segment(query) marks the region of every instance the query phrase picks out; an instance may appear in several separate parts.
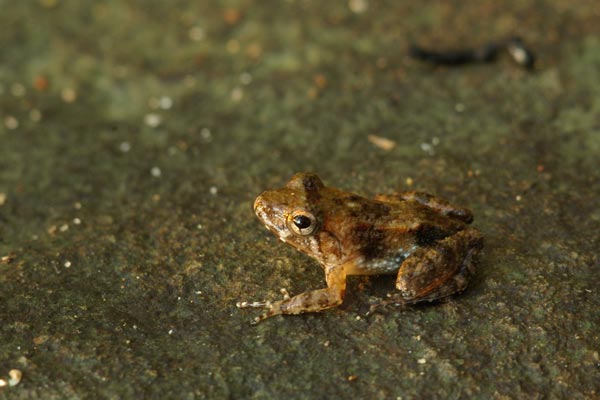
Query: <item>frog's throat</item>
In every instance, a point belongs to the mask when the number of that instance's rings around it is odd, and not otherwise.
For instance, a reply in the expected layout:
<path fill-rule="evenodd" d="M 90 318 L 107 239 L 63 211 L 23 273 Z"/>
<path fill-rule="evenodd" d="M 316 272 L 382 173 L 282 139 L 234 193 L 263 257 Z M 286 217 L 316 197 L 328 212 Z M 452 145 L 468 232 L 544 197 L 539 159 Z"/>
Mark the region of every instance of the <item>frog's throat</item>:
<path fill-rule="evenodd" d="M 336 265 L 341 264 L 343 256 L 339 239 L 330 233 L 323 231 L 319 231 L 318 233 L 309 237 L 309 245 L 305 252 L 310 256 L 314 258 L 322 264 L 325 265 Z"/>

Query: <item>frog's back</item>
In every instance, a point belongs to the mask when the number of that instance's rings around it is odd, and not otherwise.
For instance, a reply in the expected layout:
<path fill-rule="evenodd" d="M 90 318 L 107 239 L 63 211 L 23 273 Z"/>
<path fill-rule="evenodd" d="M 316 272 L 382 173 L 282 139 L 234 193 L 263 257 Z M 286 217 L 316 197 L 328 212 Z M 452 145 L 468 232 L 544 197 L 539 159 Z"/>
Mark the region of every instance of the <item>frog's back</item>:
<path fill-rule="evenodd" d="M 351 234 L 347 239 L 347 243 L 352 243 L 348 248 L 354 249 L 351 266 L 347 269 L 349 274 L 391 274 L 397 272 L 403 261 L 419 248 L 427 246 L 460 230 L 464 229 L 465 223 L 440 214 L 434 210 L 417 202 L 407 201 L 389 203 L 366 199 L 361 208 L 362 213 L 351 221 L 353 225 L 346 227 Z"/>
<path fill-rule="evenodd" d="M 414 201 L 407 201 L 387 203 L 374 200 L 372 202 L 381 203 L 389 207 L 388 213 L 375 221 L 377 227 L 384 229 L 395 230 L 409 234 L 418 232 L 423 229 L 436 229 L 451 234 L 465 228 L 465 223 L 459 220 L 443 215 L 431 208 Z"/>

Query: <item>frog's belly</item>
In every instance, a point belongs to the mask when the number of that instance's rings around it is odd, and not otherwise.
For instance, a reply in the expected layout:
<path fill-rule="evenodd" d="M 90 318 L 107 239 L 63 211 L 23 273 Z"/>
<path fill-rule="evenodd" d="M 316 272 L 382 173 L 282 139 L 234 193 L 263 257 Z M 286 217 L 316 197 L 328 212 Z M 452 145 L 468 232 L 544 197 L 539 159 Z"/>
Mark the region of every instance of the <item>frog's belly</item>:
<path fill-rule="evenodd" d="M 416 246 L 413 246 L 407 250 L 401 249 L 385 257 L 372 259 L 368 260 L 363 257 L 359 257 L 351 262 L 346 264 L 344 269 L 347 275 L 369 275 L 392 274 L 397 273 L 404 260 L 412 254 L 416 250 Z"/>

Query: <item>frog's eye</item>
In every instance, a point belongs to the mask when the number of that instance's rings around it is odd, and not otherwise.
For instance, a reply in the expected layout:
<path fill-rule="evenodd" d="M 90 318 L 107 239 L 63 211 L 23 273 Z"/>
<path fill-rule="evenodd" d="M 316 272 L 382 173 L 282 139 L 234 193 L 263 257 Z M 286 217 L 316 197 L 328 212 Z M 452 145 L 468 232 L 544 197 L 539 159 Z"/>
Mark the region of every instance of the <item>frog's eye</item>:
<path fill-rule="evenodd" d="M 303 210 L 299 210 L 294 212 L 289 216 L 288 221 L 288 225 L 289 229 L 296 234 L 304 236 L 309 235 L 315 231 L 316 227 L 316 220 L 314 216 L 310 212 Z"/>

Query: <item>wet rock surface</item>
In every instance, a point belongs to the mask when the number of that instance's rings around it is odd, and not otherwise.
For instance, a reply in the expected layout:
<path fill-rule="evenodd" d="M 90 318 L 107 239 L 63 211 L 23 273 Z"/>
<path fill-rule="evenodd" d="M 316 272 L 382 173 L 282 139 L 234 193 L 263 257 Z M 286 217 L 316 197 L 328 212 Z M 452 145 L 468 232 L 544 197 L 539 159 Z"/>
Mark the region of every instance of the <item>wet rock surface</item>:
<path fill-rule="evenodd" d="M 256 1 L 151 3 L 111 1 L 95 4 L 45 0 L 29 4 L 14 2 L 0 13 L 2 60 L 0 67 L 0 321 L 0 395 L 11 399 L 104 397 L 111 398 L 521 398 L 547 395 L 553 398 L 591 398 L 598 396 L 600 365 L 599 230 L 600 10 L 595 2 L 455 2 L 425 5 L 382 1 Z M 265 232 L 250 207 L 261 190 L 283 185 L 297 171 L 316 171 L 327 184 L 365 195 L 422 189 L 471 208 L 487 242 L 476 275 L 465 293 L 443 302 L 407 308 L 388 307 L 367 317 L 369 306 L 393 290 L 394 277 L 352 277 L 343 306 L 319 314 L 277 317 L 250 327 L 254 312 L 235 308 L 236 300 L 278 299 L 280 287 L 294 294 L 325 285 L 318 265 Z M 410 43 L 447 49 L 480 44 L 517 33 L 537 55 L 537 67 L 530 73 L 503 56 L 493 63 L 451 68 L 432 67 L 407 57 Z"/>

